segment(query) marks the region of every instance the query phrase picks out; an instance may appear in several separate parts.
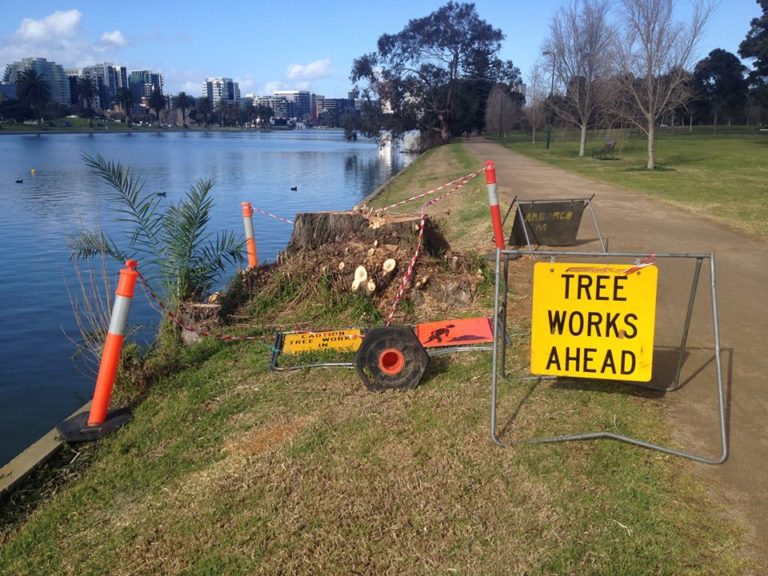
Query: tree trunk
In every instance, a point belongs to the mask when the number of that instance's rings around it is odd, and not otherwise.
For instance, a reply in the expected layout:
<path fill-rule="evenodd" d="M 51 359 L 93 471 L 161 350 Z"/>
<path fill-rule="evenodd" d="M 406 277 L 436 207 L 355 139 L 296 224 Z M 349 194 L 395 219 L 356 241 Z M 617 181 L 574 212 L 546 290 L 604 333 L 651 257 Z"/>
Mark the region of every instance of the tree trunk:
<path fill-rule="evenodd" d="M 586 148 L 587 131 L 587 127 L 586 123 L 580 126 L 580 138 L 579 157 L 584 157 Z"/>
<path fill-rule="evenodd" d="M 286 250 L 287 254 L 305 249 L 313 250 L 324 244 L 355 241 L 372 244 L 376 241 L 380 244 L 389 244 L 406 245 L 410 248 L 415 247 L 420 229 L 420 217 L 398 216 L 376 217 L 353 211 L 347 212 L 330 212 L 300 213 L 296 215 L 293 232 Z M 450 247 L 439 230 L 428 217 L 425 221 L 423 241 L 424 251 L 432 255 L 440 255 Z"/>
<path fill-rule="evenodd" d="M 648 155 L 647 170 L 655 170 L 656 166 L 655 151 L 655 119 L 649 116 L 647 126 L 647 153 Z"/>

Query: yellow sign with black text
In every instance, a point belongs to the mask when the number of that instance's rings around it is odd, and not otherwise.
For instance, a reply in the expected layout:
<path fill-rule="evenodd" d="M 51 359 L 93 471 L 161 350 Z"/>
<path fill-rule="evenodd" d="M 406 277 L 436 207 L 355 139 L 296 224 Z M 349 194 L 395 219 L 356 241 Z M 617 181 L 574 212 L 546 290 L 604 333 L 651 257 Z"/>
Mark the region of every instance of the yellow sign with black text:
<path fill-rule="evenodd" d="M 652 371 L 658 268 L 654 265 L 636 267 L 626 264 L 587 264 L 538 262 L 534 265 L 531 346 L 531 373 L 538 375 L 549 375 L 645 382 L 651 381 Z"/>
<path fill-rule="evenodd" d="M 305 332 L 285 333 L 283 336 L 283 343 L 282 352 L 288 354 L 295 354 L 313 351 L 326 350 L 348 351 L 353 352 L 359 348 L 362 342 L 362 332 L 358 329 L 350 329 L 346 330 L 342 330 L 315 332 Z"/>

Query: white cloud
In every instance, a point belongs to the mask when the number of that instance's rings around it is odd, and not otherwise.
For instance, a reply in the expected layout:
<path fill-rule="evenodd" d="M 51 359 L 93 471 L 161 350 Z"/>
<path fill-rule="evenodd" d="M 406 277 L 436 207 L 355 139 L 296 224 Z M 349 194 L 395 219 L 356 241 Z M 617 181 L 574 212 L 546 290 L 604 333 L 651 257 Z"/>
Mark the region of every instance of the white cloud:
<path fill-rule="evenodd" d="M 75 36 L 79 31 L 82 14 L 79 10 L 73 9 L 72 10 L 62 11 L 58 10 L 40 20 L 36 20 L 29 18 L 24 18 L 19 28 L 15 34 L 19 40 L 32 42 L 41 41 L 49 41 L 56 38 L 67 38 Z"/>
<path fill-rule="evenodd" d="M 332 74 L 331 61 L 327 58 L 314 61 L 307 64 L 293 64 L 289 66 L 286 73 L 286 77 L 291 80 L 301 80 L 305 81 L 322 78 L 329 78 Z"/>
<path fill-rule="evenodd" d="M 76 9 L 70 10 L 58 10 L 40 19 L 23 18 L 18 28 L 10 35 L 0 38 L 0 70 L 5 65 L 27 57 L 42 57 L 66 67 L 80 67 L 100 61 L 116 59 L 120 56 L 118 51 L 128 45 L 126 37 L 118 30 L 104 32 L 96 39 L 89 39 L 81 26 L 83 19 L 83 13 Z"/>
<path fill-rule="evenodd" d="M 117 30 L 110 32 L 104 32 L 100 37 L 100 42 L 104 44 L 111 45 L 119 47 L 123 47 L 127 45 L 127 41 L 125 37 L 121 31 Z"/>
<path fill-rule="evenodd" d="M 262 94 L 265 95 L 270 95 L 276 90 L 281 90 L 286 89 L 286 84 L 281 81 L 270 81 L 265 84 Z"/>
<path fill-rule="evenodd" d="M 181 91 L 183 91 L 187 94 L 195 97 L 199 95 L 201 88 L 201 81 L 196 82 L 192 81 L 185 81 L 181 86 Z"/>

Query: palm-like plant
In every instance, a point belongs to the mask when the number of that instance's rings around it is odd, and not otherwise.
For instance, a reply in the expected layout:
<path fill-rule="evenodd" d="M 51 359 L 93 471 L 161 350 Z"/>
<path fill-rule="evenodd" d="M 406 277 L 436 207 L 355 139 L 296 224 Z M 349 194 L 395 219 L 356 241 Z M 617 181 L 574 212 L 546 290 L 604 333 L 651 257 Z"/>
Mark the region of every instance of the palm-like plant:
<path fill-rule="evenodd" d="M 43 76 L 37 70 L 30 68 L 20 73 L 17 83 L 18 99 L 29 107 L 37 116 L 39 126 L 42 127 L 43 121 L 43 111 L 45 107 L 51 100 L 51 90 L 50 86 Z"/>
<path fill-rule="evenodd" d="M 131 121 L 131 113 L 134 102 L 133 94 L 130 89 L 125 87 L 118 88 L 117 99 L 119 104 L 126 116 L 126 122 L 130 127 Z"/>
<path fill-rule="evenodd" d="M 115 197 L 120 221 L 126 222 L 132 225 L 126 250 L 121 249 L 111 238 L 99 230 L 85 230 L 71 242 L 74 257 L 86 259 L 103 254 L 122 262 L 129 258 L 135 258 L 143 264 L 142 269 L 156 270 L 162 284 L 164 300 L 173 308 L 183 302 L 200 299 L 210 289 L 228 264 L 243 263 L 243 243 L 230 232 L 219 233 L 214 237 L 207 232 L 213 201 L 209 194 L 212 187 L 211 181 L 201 180 L 190 187 L 185 198 L 176 205 L 162 210 L 160 196 L 143 192 L 143 183 L 132 174 L 129 169 L 98 156 L 83 155 L 84 162 L 117 193 Z"/>
<path fill-rule="evenodd" d="M 192 105 L 192 98 L 183 91 L 177 95 L 176 102 L 177 107 L 181 110 L 182 114 L 182 126 L 186 128 L 186 112 Z"/>
<path fill-rule="evenodd" d="M 78 78 L 76 86 L 79 101 L 84 109 L 89 120 L 89 127 L 93 128 L 93 101 L 97 94 L 97 86 L 91 78 L 81 77 L 83 78 Z"/>
<path fill-rule="evenodd" d="M 166 99 L 160 90 L 154 89 L 151 93 L 148 99 L 148 105 L 151 110 L 154 110 L 156 114 L 156 118 L 159 124 L 160 118 L 160 114 L 162 110 L 166 107 Z"/>
<path fill-rule="evenodd" d="M 206 129 L 208 127 L 210 112 L 211 114 L 211 104 L 207 97 L 199 97 L 196 101 L 196 118 L 199 123 L 201 116 L 205 125 Z"/>

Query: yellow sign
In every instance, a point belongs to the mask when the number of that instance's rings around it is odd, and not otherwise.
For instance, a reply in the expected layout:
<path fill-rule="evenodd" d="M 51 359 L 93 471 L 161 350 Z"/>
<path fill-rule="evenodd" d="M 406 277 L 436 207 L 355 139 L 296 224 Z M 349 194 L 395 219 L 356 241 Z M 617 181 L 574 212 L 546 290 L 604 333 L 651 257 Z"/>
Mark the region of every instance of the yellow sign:
<path fill-rule="evenodd" d="M 343 330 L 316 332 L 304 332 L 288 333 L 284 334 L 283 345 L 283 352 L 289 354 L 294 354 L 322 350 L 355 351 L 359 348 L 362 342 L 362 332 L 358 329 Z"/>
<path fill-rule="evenodd" d="M 538 262 L 534 265 L 531 348 L 531 373 L 541 375 L 551 375 L 646 382 L 651 380 L 652 368 L 658 270 L 656 266 L 606 265 Z"/>

